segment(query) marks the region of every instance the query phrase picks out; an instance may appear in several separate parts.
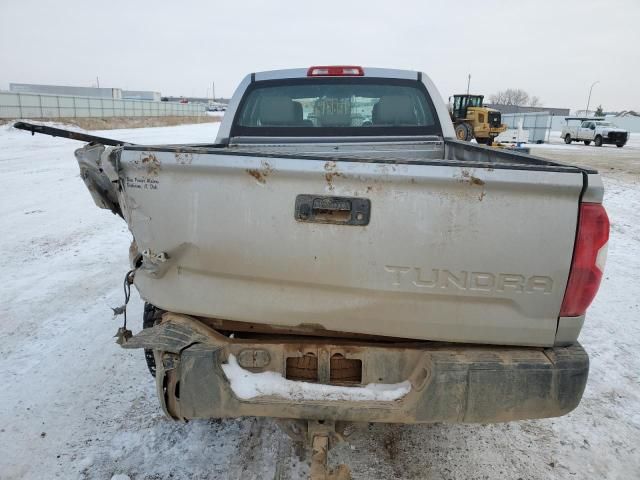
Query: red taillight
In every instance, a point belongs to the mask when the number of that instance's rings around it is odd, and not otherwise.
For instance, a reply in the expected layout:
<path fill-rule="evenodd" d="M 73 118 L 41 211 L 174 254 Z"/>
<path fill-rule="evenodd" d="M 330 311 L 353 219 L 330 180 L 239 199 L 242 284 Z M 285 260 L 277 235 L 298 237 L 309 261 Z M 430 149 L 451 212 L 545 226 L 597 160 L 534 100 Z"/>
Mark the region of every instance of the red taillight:
<path fill-rule="evenodd" d="M 307 72 L 307 76 L 364 76 L 364 71 L 362 67 L 358 66 L 311 66 Z"/>
<path fill-rule="evenodd" d="M 593 300 L 599 288 L 606 259 L 607 245 L 609 234 L 609 220 L 606 212 L 602 204 L 588 203 L 582 203 L 580 207 L 578 229 L 570 273 L 561 309 L 560 316 L 569 317 L 583 315 Z"/>

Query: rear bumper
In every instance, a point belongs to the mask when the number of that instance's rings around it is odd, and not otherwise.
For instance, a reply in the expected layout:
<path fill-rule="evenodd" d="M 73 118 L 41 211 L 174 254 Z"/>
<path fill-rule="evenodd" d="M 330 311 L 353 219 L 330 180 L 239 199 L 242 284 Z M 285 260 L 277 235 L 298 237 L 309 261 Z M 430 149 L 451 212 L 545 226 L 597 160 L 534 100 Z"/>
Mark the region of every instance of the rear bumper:
<path fill-rule="evenodd" d="M 124 348 L 153 347 L 156 359 L 158 392 L 165 414 L 177 419 L 265 416 L 281 418 L 400 423 L 463 422 L 497 422 L 564 415 L 574 409 L 580 402 L 588 376 L 588 356 L 580 345 L 551 348 L 525 348 L 439 344 L 426 342 L 388 344 L 317 338 L 277 338 L 229 339 L 191 317 L 166 313 L 162 323 L 131 338 Z M 400 399 L 393 401 L 315 400 L 288 399 L 274 396 L 259 396 L 244 401 L 235 394 L 221 366 L 233 354 L 247 371 L 274 371 L 287 376 L 287 358 L 305 355 L 317 356 L 318 381 L 329 384 L 331 358 L 336 355 L 361 361 L 361 384 L 380 383 L 392 384 L 407 381 L 411 383 L 411 390 Z"/>

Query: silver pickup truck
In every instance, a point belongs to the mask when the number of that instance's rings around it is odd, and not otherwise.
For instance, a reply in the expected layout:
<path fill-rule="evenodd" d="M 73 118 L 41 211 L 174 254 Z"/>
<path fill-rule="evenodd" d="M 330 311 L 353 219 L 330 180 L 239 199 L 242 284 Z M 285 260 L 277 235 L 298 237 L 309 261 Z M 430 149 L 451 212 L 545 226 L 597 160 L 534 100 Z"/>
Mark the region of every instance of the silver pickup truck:
<path fill-rule="evenodd" d="M 214 143 L 203 145 L 133 145 L 106 139 L 71 136 L 92 142 L 76 151 L 82 176 L 97 205 L 124 217 L 133 235 L 129 277 L 147 303 L 143 331 L 122 341 L 124 348 L 145 348 L 163 409 L 170 418 L 183 419 L 252 415 L 317 421 L 418 422 L 492 422 L 563 415 L 578 406 L 588 377 L 588 356 L 577 341 L 588 308 L 598 289 L 606 257 L 609 223 L 602 203 L 603 185 L 596 171 L 456 140 L 447 108 L 427 74 L 412 71 L 340 66 L 252 73 L 243 80 L 233 96 Z M 22 128 L 39 131 L 37 126 L 22 124 Z"/>

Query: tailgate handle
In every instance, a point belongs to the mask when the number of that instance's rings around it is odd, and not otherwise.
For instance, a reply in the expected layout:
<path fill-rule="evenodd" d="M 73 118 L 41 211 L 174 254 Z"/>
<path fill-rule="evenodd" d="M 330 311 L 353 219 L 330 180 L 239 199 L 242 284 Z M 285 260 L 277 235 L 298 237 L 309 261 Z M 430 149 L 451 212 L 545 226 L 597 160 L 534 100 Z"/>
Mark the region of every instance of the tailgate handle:
<path fill-rule="evenodd" d="M 370 217 L 370 207 L 371 203 L 369 199 L 354 197 L 318 196 L 316 195 L 301 194 L 296 197 L 295 208 L 295 219 L 300 222 L 363 226 L 368 225 Z"/>

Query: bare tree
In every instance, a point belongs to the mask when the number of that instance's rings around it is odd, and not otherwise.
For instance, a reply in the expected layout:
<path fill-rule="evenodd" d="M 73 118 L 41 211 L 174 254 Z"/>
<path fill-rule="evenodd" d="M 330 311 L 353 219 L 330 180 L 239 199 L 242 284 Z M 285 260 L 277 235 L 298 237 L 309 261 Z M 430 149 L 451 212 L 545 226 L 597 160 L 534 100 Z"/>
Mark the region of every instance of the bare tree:
<path fill-rule="evenodd" d="M 525 91 L 521 89 L 507 89 L 498 92 L 489 97 L 491 103 L 499 105 L 529 106 L 539 106 L 542 104 L 538 96 L 531 96 Z"/>
<path fill-rule="evenodd" d="M 536 96 L 531 96 L 528 103 L 528 106 L 533 107 L 543 106 L 542 105 L 541 100 Z"/>

